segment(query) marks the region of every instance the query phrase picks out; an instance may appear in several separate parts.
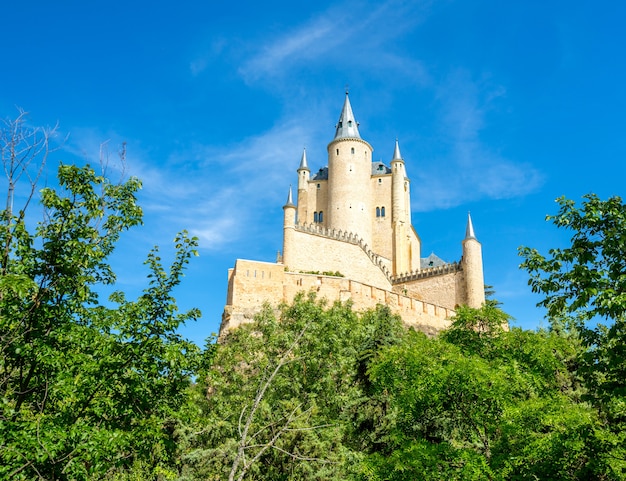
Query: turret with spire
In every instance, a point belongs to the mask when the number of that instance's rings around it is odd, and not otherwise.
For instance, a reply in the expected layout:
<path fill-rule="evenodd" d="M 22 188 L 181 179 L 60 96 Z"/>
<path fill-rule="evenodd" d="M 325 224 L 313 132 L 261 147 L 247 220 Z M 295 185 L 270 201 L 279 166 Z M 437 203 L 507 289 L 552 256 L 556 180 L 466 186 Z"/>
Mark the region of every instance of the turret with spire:
<path fill-rule="evenodd" d="M 326 219 L 326 227 L 357 234 L 367 245 L 372 246 L 372 225 L 371 216 L 373 210 L 371 192 L 372 148 L 369 143 L 361 138 L 358 127 L 350 102 L 347 91 L 344 102 L 336 128 L 335 136 L 328 146 L 328 209 Z"/>
<path fill-rule="evenodd" d="M 283 225 L 283 263 L 288 266 L 292 258 L 295 241 L 294 240 L 294 236 L 296 217 L 296 207 L 293 202 L 292 188 L 290 184 L 286 203 L 283 207 L 284 214 Z"/>
<path fill-rule="evenodd" d="M 482 254 L 482 247 L 475 235 L 474 228 L 470 213 L 468 213 L 465 238 L 462 243 L 463 252 L 462 261 L 462 266 L 465 279 L 466 291 L 466 302 L 469 307 L 479 308 L 484 304 L 485 300 Z"/>
<path fill-rule="evenodd" d="M 308 218 L 308 183 L 310 179 L 310 172 L 307 161 L 306 149 L 304 147 L 299 167 L 297 171 L 298 175 L 297 207 L 297 219 L 298 223 L 306 223 L 306 219 Z"/>

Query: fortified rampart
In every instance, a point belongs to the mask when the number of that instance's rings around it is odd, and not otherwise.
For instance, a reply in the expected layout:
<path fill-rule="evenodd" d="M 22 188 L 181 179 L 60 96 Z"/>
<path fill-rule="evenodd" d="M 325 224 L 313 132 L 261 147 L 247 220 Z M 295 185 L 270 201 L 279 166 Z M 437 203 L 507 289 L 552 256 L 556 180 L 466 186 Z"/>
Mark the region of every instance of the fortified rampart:
<path fill-rule="evenodd" d="M 368 309 L 380 304 L 388 305 L 393 312 L 399 314 L 406 325 L 431 334 L 449 326 L 449 318 L 455 314 L 454 310 L 423 301 L 402 293 L 380 288 L 373 285 L 338 276 L 285 271 L 285 267 L 281 264 L 238 259 L 233 269 L 228 271 L 228 298 L 219 335 L 246 322 L 250 322 L 266 302 L 274 308 L 283 303 L 290 303 L 299 292 L 316 292 L 319 299 L 326 299 L 330 302 L 339 301 L 351 301 L 355 310 L 359 311 Z"/>
<path fill-rule="evenodd" d="M 292 249 L 290 264 L 285 266 L 289 270 L 325 272 L 339 272 L 345 277 L 353 279 L 366 279 L 369 284 L 385 290 L 391 290 L 390 260 L 375 254 L 370 248 L 359 236 L 345 231 L 330 229 L 316 225 L 302 225 L 296 224 L 292 242 L 298 249 Z M 347 258 L 351 262 L 346 262 Z"/>

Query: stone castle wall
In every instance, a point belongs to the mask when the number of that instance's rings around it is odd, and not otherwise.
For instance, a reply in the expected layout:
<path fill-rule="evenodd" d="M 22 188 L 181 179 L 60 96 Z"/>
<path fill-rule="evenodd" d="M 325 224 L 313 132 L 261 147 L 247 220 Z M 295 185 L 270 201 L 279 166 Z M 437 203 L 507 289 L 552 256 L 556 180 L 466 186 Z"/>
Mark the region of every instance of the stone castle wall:
<path fill-rule="evenodd" d="M 460 265 L 456 263 L 443 266 L 425 269 L 413 274 L 394 278 L 394 292 L 400 292 L 418 299 L 423 299 L 449 309 L 454 309 L 457 305 L 466 304 L 465 274 Z"/>
<path fill-rule="evenodd" d="M 391 290 L 390 270 L 391 266 L 391 261 L 373 253 L 368 245 L 356 235 L 347 232 L 331 230 L 317 225 L 296 225 L 290 240 L 293 244 L 287 270 L 302 272 L 312 271 L 317 272 L 339 272 L 345 277 L 352 279 L 364 279 L 369 284 L 382 289 Z M 290 247 L 285 246 L 285 252 Z"/>
<path fill-rule="evenodd" d="M 428 333 L 433 334 L 449 326 L 449 318 L 454 315 L 454 310 L 423 301 L 402 293 L 341 277 L 317 274 L 309 274 L 285 271 L 285 265 L 238 259 L 234 268 L 229 270 L 228 300 L 224 313 L 220 334 L 237 327 L 243 323 L 251 321 L 265 303 L 275 308 L 282 303 L 290 303 L 299 292 L 315 292 L 320 299 L 326 299 L 330 302 L 351 300 L 354 310 L 360 311 L 373 308 L 379 303 L 389 306 L 393 312 L 399 314 L 406 325 Z"/>

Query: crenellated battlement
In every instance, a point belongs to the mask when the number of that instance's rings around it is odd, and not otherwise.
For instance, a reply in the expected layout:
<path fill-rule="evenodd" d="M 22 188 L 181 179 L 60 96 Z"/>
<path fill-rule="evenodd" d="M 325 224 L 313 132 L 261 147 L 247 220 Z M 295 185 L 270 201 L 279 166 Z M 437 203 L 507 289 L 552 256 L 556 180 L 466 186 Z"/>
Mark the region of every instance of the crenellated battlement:
<path fill-rule="evenodd" d="M 363 239 L 356 234 L 346 231 L 334 229 L 330 229 L 318 224 L 296 224 L 294 228 L 298 231 L 348 243 L 359 246 L 372 262 L 376 266 L 379 268 L 390 283 L 392 282 L 392 276 L 390 270 L 385 264 L 385 259 L 373 252 Z"/>
<path fill-rule="evenodd" d="M 461 262 L 454 262 L 439 266 L 426 268 L 410 273 L 406 273 L 392 277 L 391 281 L 393 285 L 406 283 L 417 280 L 459 272 L 463 270 Z"/>
<path fill-rule="evenodd" d="M 229 293 L 222 326 L 222 332 L 236 327 L 244 322 L 249 322 L 265 303 L 275 307 L 284 302 L 289 304 L 299 292 L 315 292 L 320 299 L 345 302 L 350 301 L 356 310 L 372 309 L 379 304 L 388 305 L 393 312 L 399 314 L 407 325 L 431 334 L 447 327 L 450 323 L 449 319 L 456 313 L 454 309 L 421 299 L 409 293 L 397 292 L 377 287 L 367 283 L 347 278 L 323 274 L 316 274 L 285 271 L 283 265 L 238 259 L 234 269 L 229 270 Z"/>

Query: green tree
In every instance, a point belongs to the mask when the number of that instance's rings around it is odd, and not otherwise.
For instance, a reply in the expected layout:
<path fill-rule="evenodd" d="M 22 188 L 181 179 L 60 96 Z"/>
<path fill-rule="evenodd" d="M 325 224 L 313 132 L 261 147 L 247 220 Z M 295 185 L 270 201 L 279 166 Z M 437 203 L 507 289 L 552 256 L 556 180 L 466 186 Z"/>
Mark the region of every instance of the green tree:
<path fill-rule="evenodd" d="M 187 469 L 184 473 L 192 479 L 274 479 L 340 480 L 353 479 L 361 454 L 359 448 L 365 441 L 356 434 L 355 427 L 365 422 L 360 409 L 368 402 L 364 380 L 366 367 L 383 345 L 391 344 L 404 333 L 400 319 L 384 307 L 361 314 L 353 312 L 350 305 L 337 303 L 327 308 L 323 302 L 301 296 L 291 306 L 284 306 L 278 311 L 267 308 L 250 323 L 233 330 L 217 347 L 214 362 L 202 386 L 206 393 L 206 402 L 200 405 L 204 413 L 186 457 Z"/>
<path fill-rule="evenodd" d="M 384 348 L 369 370 L 374 388 L 387 396 L 388 407 L 385 414 L 388 431 L 385 444 L 367 456 L 362 465 L 362 479 L 377 480 L 447 479 L 470 480 L 494 479 L 618 479 L 604 460 L 596 460 L 594 446 L 595 430 L 600 423 L 597 412 L 581 401 L 579 389 L 571 361 L 578 348 L 574 340 L 548 331 L 529 332 L 518 329 L 502 330 L 502 323 L 508 316 L 487 303 L 482 309 L 463 308 L 458 311 L 452 327 L 437 338 L 428 338 L 420 333 L 410 333 L 400 344 Z"/>
<path fill-rule="evenodd" d="M 176 237 L 176 255 L 168 272 L 162 265 L 156 248 L 148 255 L 149 285 L 138 299 L 130 302 L 120 291 L 112 295 L 110 304 L 100 304 L 97 287 L 116 281 L 108 260 L 122 231 L 140 224 L 142 213 L 134 197 L 141 184 L 136 178 L 116 185 L 90 167 L 61 165 L 58 170 L 59 189 L 45 188 L 39 192 L 44 218 L 33 227 L 27 212 L 37 181 L 28 171 L 42 160 L 36 156 L 47 153 L 47 136 L 37 137 L 39 130 L 29 128 L 23 116 L 6 123 L 0 137 L 3 163 L 8 180 L 7 208 L 0 214 L 0 477 L 7 479 L 97 479 L 142 461 L 153 467 L 172 463 L 175 452 L 175 412 L 184 402 L 191 375 L 195 368 L 198 349 L 175 333 L 180 323 L 199 317 L 197 310 L 179 314 L 172 293 L 190 256 L 195 252 L 196 241 L 184 233 Z M 20 184 L 28 189 L 25 198 L 15 194 Z M 14 199 L 25 199 L 20 209 L 14 207 Z"/>
<path fill-rule="evenodd" d="M 557 199 L 560 208 L 556 215 L 547 216 L 547 220 L 572 233 L 569 247 L 552 248 L 546 257 L 530 247 L 520 247 L 520 255 L 525 259 L 520 266 L 529 272 L 532 290 L 543 295 L 540 305 L 545 306 L 554 326 L 570 328 L 580 333 L 585 349 L 578 359 L 588 393 L 587 397 L 602 413 L 604 424 L 596 433 L 596 443 L 600 449 L 598 455 L 611 462 L 615 472 L 626 473 L 626 369 L 626 205 L 616 196 L 603 201 L 594 194 L 587 194 L 579 207 L 574 201 L 564 197 Z"/>

